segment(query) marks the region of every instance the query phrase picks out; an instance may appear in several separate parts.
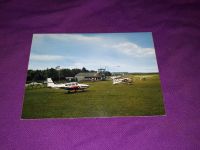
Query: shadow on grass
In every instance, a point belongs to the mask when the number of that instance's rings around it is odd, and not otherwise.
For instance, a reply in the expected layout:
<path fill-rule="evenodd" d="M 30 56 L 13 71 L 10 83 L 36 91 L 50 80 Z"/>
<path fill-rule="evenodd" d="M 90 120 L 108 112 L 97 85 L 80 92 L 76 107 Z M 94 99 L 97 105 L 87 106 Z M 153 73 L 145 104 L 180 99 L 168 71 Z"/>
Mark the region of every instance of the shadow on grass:
<path fill-rule="evenodd" d="M 85 90 L 81 90 L 83 91 L 65 91 L 64 95 L 65 94 L 77 94 L 85 92 L 89 92 Z"/>

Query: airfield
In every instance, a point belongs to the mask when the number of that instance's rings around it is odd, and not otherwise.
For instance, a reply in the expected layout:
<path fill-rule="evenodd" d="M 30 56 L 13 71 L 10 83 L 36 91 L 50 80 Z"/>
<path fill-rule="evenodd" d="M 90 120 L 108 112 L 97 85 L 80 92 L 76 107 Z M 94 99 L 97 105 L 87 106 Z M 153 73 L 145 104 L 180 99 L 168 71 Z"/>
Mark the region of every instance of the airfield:
<path fill-rule="evenodd" d="M 132 116 L 142 116 L 161 115 L 165 115 L 162 92 L 161 89 L 159 75 L 157 74 L 143 75 L 137 74 L 139 75 L 129 75 L 129 77 L 133 79 L 133 84 L 119 84 L 113 85 L 111 80 L 90 82 L 83 82 L 91 86 L 86 91 L 73 93 L 69 93 L 63 89 L 56 89 L 48 88 L 44 86 L 26 87 L 25 92 L 22 116 L 23 119 L 56 118 L 68 118 L 91 117 L 105 117 Z"/>

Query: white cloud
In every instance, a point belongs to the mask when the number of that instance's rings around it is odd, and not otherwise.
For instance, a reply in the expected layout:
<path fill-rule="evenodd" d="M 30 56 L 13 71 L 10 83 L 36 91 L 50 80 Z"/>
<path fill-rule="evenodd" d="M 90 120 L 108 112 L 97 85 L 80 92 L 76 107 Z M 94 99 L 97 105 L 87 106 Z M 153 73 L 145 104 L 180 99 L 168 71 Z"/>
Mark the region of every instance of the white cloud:
<path fill-rule="evenodd" d="M 40 38 L 40 39 L 43 38 L 51 38 L 56 40 L 65 41 L 72 40 L 86 42 L 99 42 L 103 40 L 103 39 L 99 37 L 89 36 L 78 34 L 34 34 L 34 37 L 35 39 Z"/>
<path fill-rule="evenodd" d="M 31 54 L 30 56 L 30 60 L 35 61 L 55 61 L 62 60 L 65 58 L 63 56 L 57 55 L 48 55 L 44 54 L 46 55 L 40 54 L 42 55 L 36 54 Z"/>
<path fill-rule="evenodd" d="M 130 42 L 124 42 L 122 43 L 111 45 L 111 48 L 113 48 L 117 50 L 117 51 L 122 53 L 128 55 L 136 57 L 142 57 L 155 55 L 155 50 L 152 48 L 143 48 L 134 43 Z"/>
<path fill-rule="evenodd" d="M 68 38 L 70 38 L 76 40 L 82 41 L 93 42 L 93 41 L 97 42 L 98 41 L 102 41 L 103 39 L 99 37 L 86 36 L 80 35 L 75 34 L 75 35 L 70 34 L 69 36 L 68 34 Z"/>

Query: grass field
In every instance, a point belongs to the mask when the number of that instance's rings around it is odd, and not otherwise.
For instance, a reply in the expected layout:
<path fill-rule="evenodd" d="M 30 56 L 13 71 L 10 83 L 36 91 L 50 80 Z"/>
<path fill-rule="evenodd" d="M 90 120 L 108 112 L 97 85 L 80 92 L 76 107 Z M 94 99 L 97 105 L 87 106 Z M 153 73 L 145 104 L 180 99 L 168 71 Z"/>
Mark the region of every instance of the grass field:
<path fill-rule="evenodd" d="M 99 117 L 122 116 L 139 116 L 162 115 L 165 113 L 164 109 L 163 100 L 158 73 L 153 75 L 145 75 L 146 80 L 139 80 L 140 75 L 131 75 L 130 77 L 134 80 L 133 84 L 129 85 L 125 84 L 121 84 L 113 85 L 111 80 L 107 81 L 90 82 L 86 83 L 91 86 L 84 92 L 80 92 L 68 94 L 65 90 L 59 89 L 44 88 L 40 88 L 26 89 L 25 93 L 23 109 L 22 116 L 23 119 L 32 118 L 66 118 L 89 117 Z"/>

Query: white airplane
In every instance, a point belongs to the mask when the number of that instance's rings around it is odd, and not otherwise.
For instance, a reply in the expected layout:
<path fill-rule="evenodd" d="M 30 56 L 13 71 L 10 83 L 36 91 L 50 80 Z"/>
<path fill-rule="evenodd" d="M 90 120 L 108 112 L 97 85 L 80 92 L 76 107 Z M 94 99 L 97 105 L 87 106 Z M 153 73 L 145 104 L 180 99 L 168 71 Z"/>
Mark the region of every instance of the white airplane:
<path fill-rule="evenodd" d="M 34 82 L 32 82 L 28 85 L 42 85 L 42 83 Z"/>
<path fill-rule="evenodd" d="M 126 83 L 130 84 L 131 82 L 132 84 L 132 79 L 128 78 L 125 78 L 121 76 L 112 76 L 111 79 L 113 80 L 113 84 Z"/>
<path fill-rule="evenodd" d="M 123 77 L 119 75 L 117 76 L 112 76 L 110 77 L 112 80 L 115 79 Z"/>
<path fill-rule="evenodd" d="M 39 85 L 44 85 L 41 83 L 36 82 L 32 82 L 30 83 L 25 85 L 26 87 L 30 86 Z"/>
<path fill-rule="evenodd" d="M 61 88 L 69 91 L 75 91 L 76 92 L 78 90 L 82 90 L 82 91 L 88 88 L 90 86 L 86 84 L 80 84 L 77 82 L 73 82 L 62 84 L 64 83 L 60 84 L 55 84 L 52 80 L 51 78 L 47 78 L 47 87 L 55 88 L 59 89 L 57 88 Z"/>

